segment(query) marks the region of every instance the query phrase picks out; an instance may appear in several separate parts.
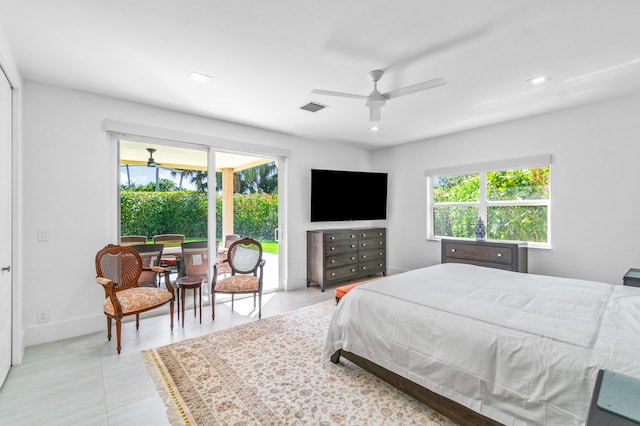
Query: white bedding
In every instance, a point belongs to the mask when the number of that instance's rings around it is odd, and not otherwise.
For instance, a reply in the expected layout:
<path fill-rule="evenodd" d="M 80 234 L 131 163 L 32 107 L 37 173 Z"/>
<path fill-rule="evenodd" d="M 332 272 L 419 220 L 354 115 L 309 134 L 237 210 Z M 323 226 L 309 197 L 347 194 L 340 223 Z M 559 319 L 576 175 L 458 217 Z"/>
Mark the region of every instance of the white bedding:
<path fill-rule="evenodd" d="M 339 348 L 355 353 L 381 366 L 504 424 L 567 425 L 584 423 L 598 369 L 609 369 L 640 378 L 640 288 L 512 272 L 463 264 L 448 263 L 388 277 L 358 286 L 341 299 L 331 322 L 323 353 L 325 361 Z"/>

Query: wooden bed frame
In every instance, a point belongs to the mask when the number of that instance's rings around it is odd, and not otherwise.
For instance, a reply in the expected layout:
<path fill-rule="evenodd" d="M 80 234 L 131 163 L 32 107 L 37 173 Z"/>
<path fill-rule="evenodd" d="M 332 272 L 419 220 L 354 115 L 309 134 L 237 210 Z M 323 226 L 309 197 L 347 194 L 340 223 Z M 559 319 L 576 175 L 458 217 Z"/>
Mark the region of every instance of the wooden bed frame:
<path fill-rule="evenodd" d="M 470 409 L 458 403 L 440 395 L 370 361 L 353 353 L 342 350 L 337 350 L 331 357 L 331 361 L 335 364 L 339 363 L 340 357 L 344 357 L 355 364 L 383 380 L 422 403 L 463 426 L 497 426 L 501 424 Z"/>

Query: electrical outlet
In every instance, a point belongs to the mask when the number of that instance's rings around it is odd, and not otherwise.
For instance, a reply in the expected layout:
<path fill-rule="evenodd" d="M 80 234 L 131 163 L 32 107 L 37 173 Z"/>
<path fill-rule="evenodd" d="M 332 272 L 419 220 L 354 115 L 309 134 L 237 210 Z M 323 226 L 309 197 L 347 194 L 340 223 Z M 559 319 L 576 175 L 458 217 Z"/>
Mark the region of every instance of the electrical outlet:
<path fill-rule="evenodd" d="M 42 311 L 38 311 L 37 314 L 37 324 L 41 324 L 46 323 L 49 321 L 49 310 L 46 310 Z"/>

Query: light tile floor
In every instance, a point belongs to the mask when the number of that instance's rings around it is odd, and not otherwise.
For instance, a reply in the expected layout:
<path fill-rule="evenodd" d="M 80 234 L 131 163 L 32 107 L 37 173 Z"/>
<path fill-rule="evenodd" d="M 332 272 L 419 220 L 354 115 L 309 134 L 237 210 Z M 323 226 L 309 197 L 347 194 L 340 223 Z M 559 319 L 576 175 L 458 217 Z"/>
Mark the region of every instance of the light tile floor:
<path fill-rule="evenodd" d="M 234 312 L 230 308 L 230 303 L 216 304 L 216 320 L 212 322 L 210 305 L 204 307 L 202 325 L 194 315 L 193 310 L 186 310 L 184 329 L 178 321 L 174 321 L 174 332 L 170 333 L 167 314 L 143 319 L 137 332 L 133 321 L 122 325 L 122 348 L 120 356 L 116 351 L 115 326 L 112 341 L 107 340 L 105 331 L 26 348 L 22 365 L 12 367 L 0 393 L 0 425 L 168 425 L 165 407 L 146 368 L 140 351 L 257 320 L 257 312 L 253 312 L 252 298 L 236 300 Z M 263 318 L 334 298 L 335 285 L 327 287 L 324 293 L 316 286 L 299 290 L 263 294 Z"/>

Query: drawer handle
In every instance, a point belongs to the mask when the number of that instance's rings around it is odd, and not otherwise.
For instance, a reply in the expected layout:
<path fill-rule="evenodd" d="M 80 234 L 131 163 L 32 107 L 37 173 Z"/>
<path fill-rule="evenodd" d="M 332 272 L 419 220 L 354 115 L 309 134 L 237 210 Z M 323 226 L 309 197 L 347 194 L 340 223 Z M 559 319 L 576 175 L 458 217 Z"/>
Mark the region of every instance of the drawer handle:
<path fill-rule="evenodd" d="M 363 242 L 362 247 L 366 247 L 366 243 L 364 243 Z"/>
<path fill-rule="evenodd" d="M 379 252 L 379 256 L 383 256 L 383 253 L 381 252 Z"/>
<path fill-rule="evenodd" d="M 331 250 L 335 250 L 335 246 L 334 248 L 332 245 Z"/>
<path fill-rule="evenodd" d="M 335 261 L 333 258 L 331 261 L 332 264 L 336 262 Z"/>
<path fill-rule="evenodd" d="M 356 247 L 353 243 L 351 246 L 351 248 L 355 248 Z"/>
<path fill-rule="evenodd" d="M 497 255 L 498 257 L 502 257 L 502 253 L 498 253 Z"/>
<path fill-rule="evenodd" d="M 357 237 L 353 234 L 349 236 L 352 238 L 354 238 Z"/>
<path fill-rule="evenodd" d="M 352 255 L 351 260 L 355 260 L 355 256 L 353 256 Z"/>
<path fill-rule="evenodd" d="M 333 236 L 330 237 L 331 240 L 335 240 L 335 237 Z"/>
<path fill-rule="evenodd" d="M 456 252 L 456 250 L 457 249 L 453 248 L 452 247 L 451 252 Z"/>
<path fill-rule="evenodd" d="M 366 255 L 362 255 L 362 257 L 363 259 L 367 257 Z"/>
<path fill-rule="evenodd" d="M 366 266 L 364 266 L 363 265 L 362 270 L 366 270 Z"/>
<path fill-rule="evenodd" d="M 384 234 L 381 232 L 379 232 L 379 236 L 382 236 Z"/>
<path fill-rule="evenodd" d="M 364 233 L 363 232 L 362 237 L 366 237 L 366 233 Z"/>
<path fill-rule="evenodd" d="M 355 272 L 355 268 L 354 270 L 352 267 L 351 272 Z"/>
<path fill-rule="evenodd" d="M 377 243 L 380 245 L 381 245 L 384 243 L 381 241 Z"/>
<path fill-rule="evenodd" d="M 379 266 L 380 267 L 382 267 L 384 265 L 380 263 Z"/>
<path fill-rule="evenodd" d="M 335 276 L 335 273 L 331 273 L 332 276 Z"/>

